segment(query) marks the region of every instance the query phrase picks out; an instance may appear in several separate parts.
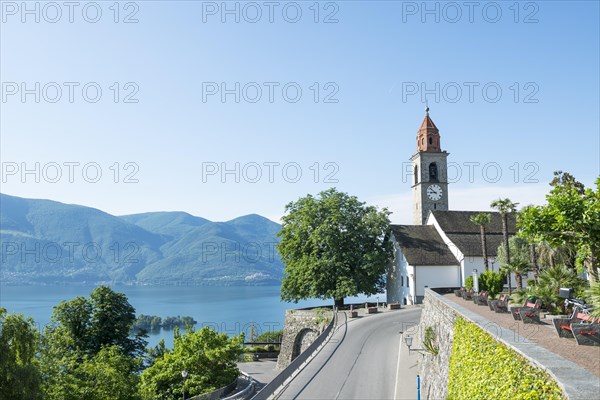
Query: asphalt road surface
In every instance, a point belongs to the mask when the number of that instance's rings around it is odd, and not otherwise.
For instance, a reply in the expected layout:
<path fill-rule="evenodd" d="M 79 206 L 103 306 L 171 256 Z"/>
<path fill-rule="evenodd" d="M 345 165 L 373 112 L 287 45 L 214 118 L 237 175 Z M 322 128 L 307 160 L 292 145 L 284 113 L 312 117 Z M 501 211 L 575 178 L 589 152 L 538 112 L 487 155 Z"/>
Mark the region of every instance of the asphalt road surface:
<path fill-rule="evenodd" d="M 416 307 L 366 316 L 362 318 L 347 321 L 344 314 L 340 312 L 338 328 L 329 342 L 319 353 L 279 395 L 278 399 L 363 399 L 367 400 L 386 399 L 409 399 L 416 398 L 416 362 L 418 355 L 410 355 L 406 346 L 402 341 L 403 336 L 399 332 L 409 332 L 411 326 L 417 325 L 420 319 L 421 309 Z"/>

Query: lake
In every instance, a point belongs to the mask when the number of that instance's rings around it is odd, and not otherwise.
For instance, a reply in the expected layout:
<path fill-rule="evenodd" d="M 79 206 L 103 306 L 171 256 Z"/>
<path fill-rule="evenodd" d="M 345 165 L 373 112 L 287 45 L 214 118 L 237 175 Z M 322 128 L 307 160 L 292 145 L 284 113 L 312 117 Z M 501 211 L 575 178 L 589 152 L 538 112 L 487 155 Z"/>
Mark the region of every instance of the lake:
<path fill-rule="evenodd" d="M 156 315 L 162 318 L 169 316 L 192 316 L 198 323 L 195 328 L 210 326 L 222 333 L 233 335 L 245 332 L 247 338 L 253 323 L 258 334 L 267 331 L 283 329 L 283 325 L 286 309 L 334 304 L 332 300 L 313 299 L 302 301 L 297 304 L 282 302 L 279 297 L 280 286 L 229 286 L 225 287 L 159 286 L 112 286 L 113 290 L 124 293 L 138 314 Z M 9 312 L 20 313 L 33 318 L 40 329 L 49 322 L 54 306 L 65 300 L 69 300 L 79 296 L 88 296 L 95 286 L 24 286 L 0 286 L 0 307 L 6 308 Z M 148 339 L 150 346 L 155 346 L 161 339 L 165 339 L 166 345 L 172 348 L 173 340 L 173 331 L 163 329 L 158 332 L 151 333 Z M 377 301 L 376 296 L 360 296 L 345 299 L 347 303 L 356 302 Z M 379 295 L 379 299 L 383 301 L 386 295 Z"/>

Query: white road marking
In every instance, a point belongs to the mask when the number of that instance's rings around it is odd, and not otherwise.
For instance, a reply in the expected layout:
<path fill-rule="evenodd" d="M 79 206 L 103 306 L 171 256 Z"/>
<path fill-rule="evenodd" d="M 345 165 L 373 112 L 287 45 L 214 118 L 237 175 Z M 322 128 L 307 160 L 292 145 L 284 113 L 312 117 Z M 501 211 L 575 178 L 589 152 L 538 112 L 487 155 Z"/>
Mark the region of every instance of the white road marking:
<path fill-rule="evenodd" d="M 394 399 L 398 399 L 397 393 L 398 387 L 400 362 L 401 356 L 401 351 L 403 339 L 403 332 L 400 336 L 398 353 L 397 366 L 395 383 L 394 392 Z"/>

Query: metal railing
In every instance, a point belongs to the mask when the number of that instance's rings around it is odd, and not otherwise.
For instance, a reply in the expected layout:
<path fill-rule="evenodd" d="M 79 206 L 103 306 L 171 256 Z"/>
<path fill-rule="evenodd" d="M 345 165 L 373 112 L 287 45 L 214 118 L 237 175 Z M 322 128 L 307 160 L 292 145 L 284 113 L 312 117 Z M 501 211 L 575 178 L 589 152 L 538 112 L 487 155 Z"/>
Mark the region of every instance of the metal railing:
<path fill-rule="evenodd" d="M 218 389 L 214 391 L 195 396 L 191 398 L 185 400 L 217 400 L 233 392 L 238 384 L 238 376 L 236 379 L 232 382 L 226 386 Z"/>
<path fill-rule="evenodd" d="M 250 376 L 242 371 L 242 375 L 238 379 L 238 385 L 236 393 L 228 397 L 221 399 L 224 400 L 242 400 L 249 399 L 252 395 L 256 387 L 256 381 Z M 245 385 L 245 389 L 240 389 L 240 388 Z"/>
<path fill-rule="evenodd" d="M 282 386 L 287 379 L 291 377 L 296 370 L 312 355 L 327 338 L 333 329 L 337 319 L 337 313 L 335 310 L 334 313 L 333 318 L 327 327 L 307 349 L 296 357 L 288 366 L 251 399 L 254 400 L 267 400 L 270 396 L 274 394 L 277 389 Z"/>

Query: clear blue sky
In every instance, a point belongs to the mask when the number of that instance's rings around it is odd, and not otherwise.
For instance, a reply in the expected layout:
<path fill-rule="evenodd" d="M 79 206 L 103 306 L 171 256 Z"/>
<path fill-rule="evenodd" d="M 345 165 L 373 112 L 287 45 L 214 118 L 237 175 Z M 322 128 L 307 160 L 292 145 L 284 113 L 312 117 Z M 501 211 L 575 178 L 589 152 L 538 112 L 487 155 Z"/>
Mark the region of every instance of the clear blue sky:
<path fill-rule="evenodd" d="M 600 170 L 599 115 L 599 2 L 587 1 L 496 2 L 477 2 L 472 10 L 460 2 L 427 2 L 428 15 L 421 2 L 381 1 L 318 2 L 319 16 L 313 2 L 276 2 L 271 10 L 263 3 L 227 2 L 229 9 L 239 8 L 239 15 L 223 13 L 222 2 L 156 1 L 121 2 L 118 17 L 111 2 L 98 2 L 103 15 L 93 24 L 97 10 L 83 1 L 74 10 L 71 24 L 66 6 L 59 10 L 39 4 L 39 23 L 35 14 L 23 13 L 21 2 L 2 2 L 1 55 L 1 126 L 2 193 L 25 197 L 44 198 L 96 207 L 114 214 L 180 209 L 215 221 L 255 212 L 277 220 L 288 201 L 335 186 L 373 204 L 391 208 L 393 222 L 411 222 L 410 185 L 402 170 L 415 150 L 415 135 L 424 115 L 421 88 L 429 89 L 430 114 L 442 133 L 442 146 L 463 174 L 449 186 L 451 209 L 486 209 L 493 198 L 508 196 L 521 203 L 542 202 L 554 170 L 565 169 L 590 186 Z M 211 94 L 223 83 L 235 92 L 235 82 L 240 83 L 240 103 L 235 103 L 235 94 Z M 221 175 L 223 163 L 231 170 L 239 163 L 239 183 L 234 174 Z M 22 175 L 23 167 L 33 169 L 40 162 L 39 183 L 35 173 Z M 136 91 L 136 103 L 124 103 L 124 97 Z M 95 87 L 101 87 L 102 97 L 94 104 Z M 119 82 L 119 102 L 114 102 L 115 82 Z M 474 179 L 469 179 L 469 163 L 473 163 Z M 303 91 L 298 101 L 293 102 L 298 87 Z M 87 101 L 82 94 L 83 85 L 88 84 Z M 69 84 L 73 89 L 73 102 L 69 102 Z M 273 103 L 269 98 L 269 86 L 274 90 Z M 256 86 L 262 89 L 262 96 L 257 100 Z M 303 176 L 294 183 L 298 167 Z M 138 23 L 122 23 L 127 16 Z M 97 169 L 103 174 L 94 184 Z M 33 93 L 20 97 L 24 88 Z M 69 162 L 74 174 L 69 182 Z M 287 99 L 281 92 L 287 83 Z M 256 177 L 258 164 L 263 176 Z M 81 168 L 88 163 L 85 177 Z M 486 164 L 488 176 L 481 174 Z"/>

